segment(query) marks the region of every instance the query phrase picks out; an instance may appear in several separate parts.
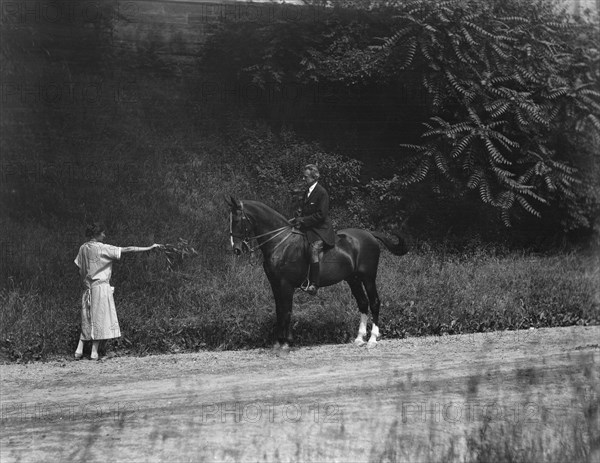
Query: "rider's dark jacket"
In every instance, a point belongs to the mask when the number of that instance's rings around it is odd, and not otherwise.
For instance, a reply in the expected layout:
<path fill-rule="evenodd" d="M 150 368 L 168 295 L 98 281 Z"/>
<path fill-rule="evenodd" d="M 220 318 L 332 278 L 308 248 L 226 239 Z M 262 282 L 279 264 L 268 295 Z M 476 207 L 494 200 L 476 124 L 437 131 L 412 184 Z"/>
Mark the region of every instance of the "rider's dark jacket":
<path fill-rule="evenodd" d="M 308 197 L 308 188 L 304 194 L 301 207 L 301 215 L 300 219 L 301 225 L 301 230 L 306 232 L 308 240 L 312 243 L 317 240 L 321 239 L 328 246 L 335 246 L 335 233 L 329 215 L 329 197 L 327 191 L 318 182 Z"/>

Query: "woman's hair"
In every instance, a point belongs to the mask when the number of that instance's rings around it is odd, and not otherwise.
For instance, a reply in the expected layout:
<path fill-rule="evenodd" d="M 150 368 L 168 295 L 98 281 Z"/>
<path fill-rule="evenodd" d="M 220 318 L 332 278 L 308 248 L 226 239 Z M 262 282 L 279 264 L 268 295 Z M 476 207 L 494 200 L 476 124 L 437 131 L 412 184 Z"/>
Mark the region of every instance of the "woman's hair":
<path fill-rule="evenodd" d="M 318 168 L 315 164 L 308 164 L 304 167 L 304 171 L 308 170 L 313 178 L 315 179 L 319 179 L 320 176 Z"/>
<path fill-rule="evenodd" d="M 105 229 L 104 225 L 100 222 L 95 222 L 88 224 L 86 227 L 85 236 L 89 238 L 95 237 L 104 231 L 105 231 Z"/>

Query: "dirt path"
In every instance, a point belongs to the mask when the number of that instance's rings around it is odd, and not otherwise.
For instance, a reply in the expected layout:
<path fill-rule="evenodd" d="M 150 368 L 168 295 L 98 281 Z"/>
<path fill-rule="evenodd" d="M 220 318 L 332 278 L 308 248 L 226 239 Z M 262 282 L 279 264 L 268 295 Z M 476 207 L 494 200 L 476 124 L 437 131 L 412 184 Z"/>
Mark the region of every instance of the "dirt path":
<path fill-rule="evenodd" d="M 0 365 L 1 381 L 0 461 L 18 461 L 407 461 L 439 459 L 443 455 L 464 456 L 470 448 L 466 437 L 481 428 L 486 421 L 504 432 L 519 426 L 520 435 L 548 440 L 547 451 L 561 444 L 560 436 L 574 426 L 585 429 L 584 407 L 599 399 L 600 326 L 383 341 L 373 351 L 342 344 L 298 349 L 282 359 L 265 350 L 219 352 L 112 359 L 104 362 L 58 361 L 44 364 Z"/>

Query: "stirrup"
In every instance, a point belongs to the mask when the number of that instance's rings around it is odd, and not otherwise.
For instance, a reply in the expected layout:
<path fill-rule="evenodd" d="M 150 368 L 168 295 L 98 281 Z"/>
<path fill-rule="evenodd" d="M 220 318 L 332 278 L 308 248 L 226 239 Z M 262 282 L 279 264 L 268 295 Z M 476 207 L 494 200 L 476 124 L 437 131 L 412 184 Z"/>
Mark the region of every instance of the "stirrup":
<path fill-rule="evenodd" d="M 307 293 L 312 296 L 315 296 L 318 292 L 319 287 L 313 284 L 311 284 L 306 290 Z"/>
<path fill-rule="evenodd" d="M 300 289 L 306 293 L 311 284 L 309 280 L 307 278 L 300 286 Z"/>

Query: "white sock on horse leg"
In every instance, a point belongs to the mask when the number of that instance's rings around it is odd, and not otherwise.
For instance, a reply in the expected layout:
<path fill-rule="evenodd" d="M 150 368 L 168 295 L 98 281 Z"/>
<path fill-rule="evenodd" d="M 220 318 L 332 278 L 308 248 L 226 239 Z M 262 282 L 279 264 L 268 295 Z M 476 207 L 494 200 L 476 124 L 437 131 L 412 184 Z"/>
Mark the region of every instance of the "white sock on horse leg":
<path fill-rule="evenodd" d="M 359 345 L 364 345 L 364 337 L 366 336 L 368 315 L 366 314 L 361 313 L 361 318 L 359 327 L 358 334 L 354 342 Z"/>
<path fill-rule="evenodd" d="M 377 339 L 379 335 L 379 330 L 378 326 L 373 323 L 371 333 L 371 337 L 370 335 L 369 342 L 370 344 L 374 344 L 377 343 Z"/>
<path fill-rule="evenodd" d="M 378 326 L 373 323 L 371 333 L 371 338 L 375 337 L 375 338 L 379 337 L 379 330 Z"/>
<path fill-rule="evenodd" d="M 367 325 L 368 315 L 366 314 L 361 313 L 361 318 L 358 333 L 359 336 L 365 336 L 367 332 Z"/>

